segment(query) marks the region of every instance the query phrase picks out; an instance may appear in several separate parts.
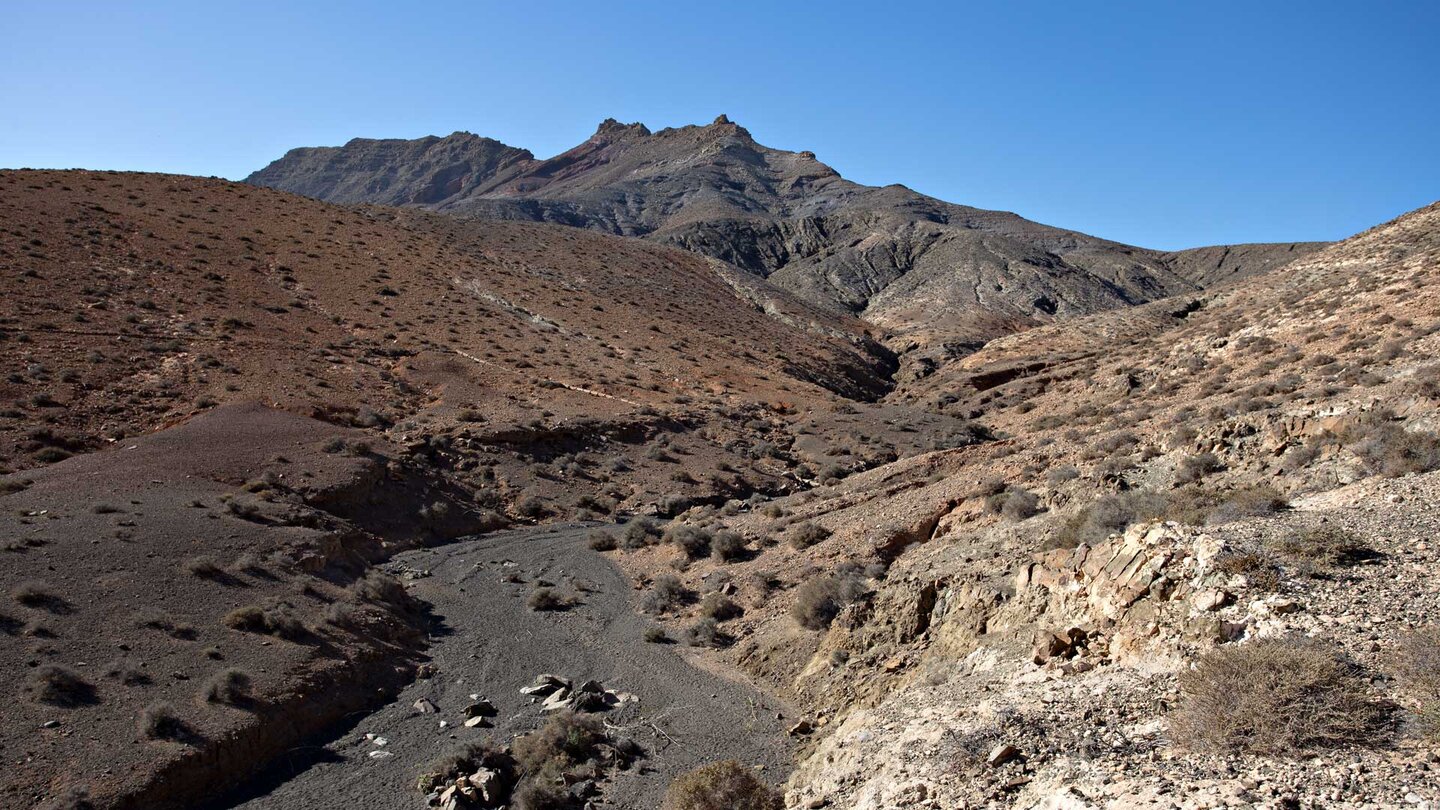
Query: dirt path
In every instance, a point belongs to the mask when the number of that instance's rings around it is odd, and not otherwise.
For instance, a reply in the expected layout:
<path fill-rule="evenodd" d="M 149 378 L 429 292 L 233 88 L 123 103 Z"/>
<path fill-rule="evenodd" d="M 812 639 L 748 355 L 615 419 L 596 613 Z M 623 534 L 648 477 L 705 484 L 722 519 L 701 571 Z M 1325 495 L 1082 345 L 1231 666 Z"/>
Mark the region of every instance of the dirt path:
<path fill-rule="evenodd" d="M 638 769 L 619 774 L 607 788 L 600 806 L 652 810 L 674 774 L 723 757 L 765 766 L 765 773 L 777 782 L 789 771 L 791 755 L 780 714 L 790 715 L 788 708 L 746 685 L 732 682 L 688 664 L 682 647 L 644 642 L 642 635 L 649 622 L 631 611 L 629 583 L 613 565 L 584 545 L 589 526 L 571 525 L 509 532 L 398 556 L 387 567 L 431 572 L 415 584 L 413 594 L 431 604 L 441 627 L 430 650 L 438 674 L 412 684 L 392 703 L 364 717 L 339 738 L 320 748 L 299 750 L 244 792 L 216 806 L 252 810 L 357 810 L 425 807 L 413 783 L 424 765 L 458 743 L 486 738 L 505 741 L 541 722 L 540 709 L 517 691 L 541 672 L 601 681 L 607 688 L 636 694 L 639 706 L 617 710 L 606 719 L 625 726 L 648 753 Z M 536 613 L 524 605 L 538 578 L 555 583 L 562 592 L 579 589 L 582 603 L 566 612 Z M 464 729 L 461 711 L 473 693 L 490 699 L 500 711 L 494 729 Z M 440 714 L 421 714 L 411 707 L 422 696 L 439 706 Z M 524 584 L 503 582 L 507 573 L 519 574 Z M 367 733 L 386 739 L 384 746 L 366 738 Z"/>

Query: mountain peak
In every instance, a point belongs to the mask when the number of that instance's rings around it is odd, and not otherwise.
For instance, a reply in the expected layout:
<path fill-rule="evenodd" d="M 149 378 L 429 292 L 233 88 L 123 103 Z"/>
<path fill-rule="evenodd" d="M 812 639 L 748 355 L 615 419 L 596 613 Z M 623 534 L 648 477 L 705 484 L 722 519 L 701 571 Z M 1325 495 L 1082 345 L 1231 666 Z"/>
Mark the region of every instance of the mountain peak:
<path fill-rule="evenodd" d="M 613 118 L 608 118 L 601 122 L 592 138 L 604 137 L 611 138 L 630 136 L 647 136 L 652 133 L 643 123 L 637 122 L 629 124 L 622 123 Z"/>

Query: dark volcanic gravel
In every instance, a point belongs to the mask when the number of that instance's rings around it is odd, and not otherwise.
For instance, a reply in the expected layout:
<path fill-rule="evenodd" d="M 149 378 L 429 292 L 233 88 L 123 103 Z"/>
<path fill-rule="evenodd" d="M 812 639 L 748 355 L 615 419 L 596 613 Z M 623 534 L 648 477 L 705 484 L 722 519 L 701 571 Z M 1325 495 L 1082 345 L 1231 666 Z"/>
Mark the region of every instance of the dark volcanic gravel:
<path fill-rule="evenodd" d="M 609 561 L 585 546 L 588 526 L 570 525 L 508 532 L 398 556 L 386 567 L 419 574 L 411 593 L 432 605 L 438 628 L 430 650 L 437 674 L 411 684 L 394 702 L 369 715 L 323 748 L 295 751 L 291 759 L 216 807 L 258 810 L 294 810 L 425 807 L 424 797 L 413 787 L 425 764 L 461 742 L 487 738 L 504 742 L 542 722 L 540 707 L 518 691 L 541 672 L 600 681 L 606 688 L 633 694 L 639 699 L 604 716 L 610 724 L 619 725 L 648 751 L 638 767 L 616 774 L 606 786 L 598 806 L 649 810 L 657 806 L 668 782 L 680 772 L 717 759 L 731 758 L 765 767 L 766 777 L 778 781 L 788 772 L 792 758 L 784 729 L 788 708 L 754 689 L 687 663 L 684 648 L 642 640 L 648 620 L 631 610 L 629 583 Z M 575 594 L 581 602 L 566 612 L 533 612 L 525 605 L 537 579 L 554 583 L 558 592 Z M 493 729 L 465 729 L 462 711 L 473 694 L 491 700 L 500 711 Z M 420 714 L 412 705 L 423 696 L 439 707 L 439 714 Z M 524 583 L 504 582 L 510 573 L 519 574 Z M 385 738 L 383 747 L 365 735 Z"/>

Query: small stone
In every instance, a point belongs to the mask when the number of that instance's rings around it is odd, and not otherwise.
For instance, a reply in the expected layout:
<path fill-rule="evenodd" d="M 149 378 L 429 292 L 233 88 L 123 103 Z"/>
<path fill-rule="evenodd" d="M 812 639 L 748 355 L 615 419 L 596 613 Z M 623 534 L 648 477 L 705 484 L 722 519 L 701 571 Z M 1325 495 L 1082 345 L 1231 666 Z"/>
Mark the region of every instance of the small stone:
<path fill-rule="evenodd" d="M 999 767 L 1009 762 L 1018 757 L 1020 753 L 1019 749 L 1012 745 L 1007 743 L 1003 743 L 994 747 L 990 752 L 986 760 L 987 764 L 991 767 Z"/>
<path fill-rule="evenodd" d="M 813 732 L 814 727 L 810 721 L 806 720 L 802 720 L 792 726 L 788 731 L 789 736 L 798 736 L 807 735 Z"/>
<path fill-rule="evenodd" d="M 1218 588 L 1203 588 L 1192 597 L 1192 604 L 1198 610 L 1207 612 L 1219 610 L 1229 604 L 1232 598 L 1230 594 Z"/>
<path fill-rule="evenodd" d="M 374 760 L 384 759 L 393 756 L 392 752 L 385 750 L 376 750 L 368 753 L 368 757 Z"/>
<path fill-rule="evenodd" d="M 435 714 L 439 712 L 438 706 L 426 698 L 420 698 L 413 703 L 413 708 L 421 714 Z"/>

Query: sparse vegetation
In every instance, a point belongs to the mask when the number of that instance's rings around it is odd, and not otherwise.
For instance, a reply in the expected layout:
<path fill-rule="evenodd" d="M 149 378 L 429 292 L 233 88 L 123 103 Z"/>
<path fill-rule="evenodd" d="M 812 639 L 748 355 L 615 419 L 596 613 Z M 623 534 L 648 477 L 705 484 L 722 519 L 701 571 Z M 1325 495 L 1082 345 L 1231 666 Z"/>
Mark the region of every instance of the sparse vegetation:
<path fill-rule="evenodd" d="M 864 593 L 864 582 L 855 576 L 832 574 L 807 580 L 797 591 L 796 601 L 791 610 L 792 615 L 802 627 L 811 630 L 826 630 L 842 609 Z"/>
<path fill-rule="evenodd" d="M 806 521 L 798 524 L 791 528 L 787 536 L 787 540 L 792 547 L 803 550 L 827 539 L 831 534 L 829 530 L 817 524 Z"/>
<path fill-rule="evenodd" d="M 728 530 L 721 530 L 714 534 L 711 541 L 711 555 L 720 562 L 733 562 L 743 559 L 746 553 L 746 543 L 744 538 L 736 532 Z"/>
<path fill-rule="evenodd" d="M 1171 717 L 1171 733 L 1176 741 L 1196 750 L 1248 753 L 1270 756 L 1294 756 L 1319 749 L 1372 742 L 1381 731 L 1382 712 L 1356 666 L 1315 641 L 1261 640 L 1250 643 L 1219 648 L 1203 656 L 1193 668 L 1180 674 L 1180 685 L 1185 699 Z"/>
<path fill-rule="evenodd" d="M 288 605 L 280 604 L 265 608 L 253 605 L 236 609 L 226 614 L 223 621 L 226 626 L 239 631 L 272 635 L 288 640 L 297 641 L 307 637 L 308 630 Z"/>
<path fill-rule="evenodd" d="M 546 587 L 539 587 L 532 591 L 527 599 L 527 606 L 531 611 L 543 612 L 562 611 L 567 610 L 575 604 L 572 599 L 561 594 L 552 588 Z"/>
<path fill-rule="evenodd" d="M 254 700 L 251 692 L 253 680 L 249 673 L 239 669 L 229 668 L 216 673 L 206 682 L 202 691 L 202 696 L 207 702 L 218 703 L 234 706 L 246 706 Z"/>
<path fill-rule="evenodd" d="M 95 687 L 74 671 L 64 666 L 54 665 L 46 665 L 39 668 L 31 675 L 27 685 L 27 691 L 34 701 L 63 708 L 72 708 L 99 702 Z"/>
<path fill-rule="evenodd" d="M 1389 657 L 1388 668 L 1393 676 L 1396 691 L 1403 702 L 1413 713 L 1420 731 L 1427 736 L 1433 738 L 1440 734 L 1440 626 L 1432 625 L 1403 632 Z"/>
<path fill-rule="evenodd" d="M 138 723 L 141 736 L 150 739 L 183 742 L 192 742 L 195 735 L 171 704 L 160 701 L 148 705 L 140 714 Z"/>
<path fill-rule="evenodd" d="M 684 586 L 679 578 L 670 574 L 663 574 L 654 578 L 650 589 L 642 601 L 642 608 L 645 612 L 653 614 L 665 613 L 690 602 L 694 599 L 694 592 Z"/>
<path fill-rule="evenodd" d="M 759 779 L 752 770 L 733 760 L 727 760 L 703 766 L 677 777 L 668 788 L 661 810 L 781 810 L 784 806 L 783 797 Z"/>
<path fill-rule="evenodd" d="M 712 592 L 705 595 L 700 604 L 699 609 L 702 616 L 722 622 L 738 617 L 744 613 L 743 609 L 733 600 L 721 592 Z"/>

